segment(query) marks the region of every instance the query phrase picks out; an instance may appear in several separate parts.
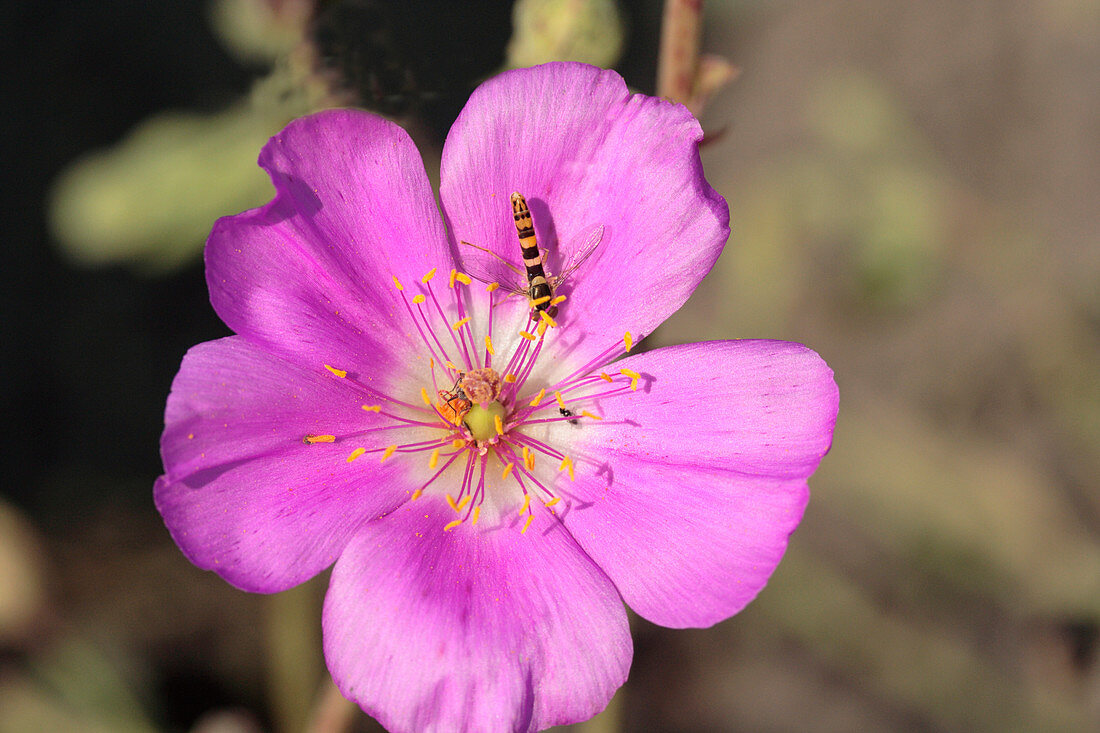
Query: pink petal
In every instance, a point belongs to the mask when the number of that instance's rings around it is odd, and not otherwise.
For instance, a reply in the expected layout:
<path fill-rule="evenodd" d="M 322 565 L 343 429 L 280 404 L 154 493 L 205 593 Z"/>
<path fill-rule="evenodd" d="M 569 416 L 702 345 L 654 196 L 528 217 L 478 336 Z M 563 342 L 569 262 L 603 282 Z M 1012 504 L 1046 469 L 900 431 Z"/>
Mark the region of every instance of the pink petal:
<path fill-rule="evenodd" d="M 708 626 L 739 611 L 760 591 L 784 554 L 788 537 L 801 519 L 808 497 L 807 479 L 830 446 L 839 398 L 831 371 L 817 355 L 802 345 L 776 341 L 725 341 L 664 348 L 625 359 L 613 365 L 641 373 L 637 392 L 599 402 L 603 420 L 586 429 L 575 449 L 587 470 L 578 470 L 575 484 L 564 485 L 576 503 L 563 521 L 586 552 L 610 576 L 633 611 L 656 623 L 672 627 Z"/>
<path fill-rule="evenodd" d="M 462 525 L 445 533 L 442 526 L 457 516 L 443 501 L 427 496 L 380 520 L 364 525 L 335 565 L 324 609 L 324 651 L 332 676 L 345 696 L 356 701 L 390 731 L 530 731 L 586 719 L 601 710 L 626 677 L 633 651 L 622 601 L 614 588 L 557 523 L 521 535 L 515 528 Z"/>
<path fill-rule="evenodd" d="M 422 161 L 408 135 L 398 126 L 379 117 L 354 110 L 331 110 L 293 121 L 262 150 L 259 163 L 270 173 L 278 195 L 265 207 L 218 220 L 207 243 L 206 261 L 211 300 L 220 317 L 237 333 L 280 353 L 297 355 L 318 366 L 325 363 L 350 371 L 371 368 L 375 374 L 399 370 L 423 350 L 393 282 L 394 276 L 409 284 L 437 266 L 447 275 L 452 260 Z"/>
<path fill-rule="evenodd" d="M 622 338 L 624 330 L 646 335 L 682 305 L 713 264 L 730 234 L 727 204 L 704 179 L 697 146 L 703 132 L 686 108 L 652 97 L 630 94 L 618 74 L 582 64 L 562 63 L 506 72 L 484 83 L 475 91 L 447 137 L 442 160 L 441 200 L 453 237 L 488 248 L 516 264 L 521 260 L 508 197 L 514 190 L 527 196 L 540 245 L 551 249 L 547 265 L 550 272 L 559 272 L 595 225 L 604 225 L 602 243 L 561 290 L 570 299 L 561 307 L 558 319 L 566 336 L 577 336 L 573 358 L 580 363 Z M 459 257 L 470 262 L 485 258 L 474 249 L 459 246 Z"/>
<path fill-rule="evenodd" d="M 363 456 L 350 465 L 345 459 L 354 447 L 393 440 L 392 433 L 309 445 L 303 442 L 304 435 L 346 435 L 358 432 L 380 420 L 362 409 L 363 400 L 344 382 L 322 369 L 311 370 L 292 365 L 235 336 L 194 346 L 186 355 L 169 397 L 161 446 L 166 472 L 155 484 L 155 503 L 176 542 L 195 565 L 215 571 L 236 586 L 250 591 L 275 592 L 305 581 L 332 563 L 359 525 L 400 503 L 415 486 L 406 474 L 411 463 L 394 460 L 380 466 L 377 454 Z"/>

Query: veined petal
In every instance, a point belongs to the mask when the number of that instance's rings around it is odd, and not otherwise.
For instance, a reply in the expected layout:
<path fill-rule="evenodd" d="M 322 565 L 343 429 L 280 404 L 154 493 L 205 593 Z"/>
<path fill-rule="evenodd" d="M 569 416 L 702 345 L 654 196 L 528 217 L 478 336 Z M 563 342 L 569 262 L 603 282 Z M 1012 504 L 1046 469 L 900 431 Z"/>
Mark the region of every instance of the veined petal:
<path fill-rule="evenodd" d="M 258 163 L 270 174 L 278 195 L 265 207 L 218 220 L 207 243 L 205 256 L 212 303 L 222 320 L 237 333 L 276 352 L 317 363 L 340 363 L 345 370 L 370 366 L 376 375 L 404 369 L 404 363 L 418 352 L 416 334 L 392 278 L 411 283 L 434 267 L 447 267 L 451 261 L 441 222 L 421 159 L 409 136 L 400 127 L 375 115 L 353 110 L 331 110 L 293 121 L 264 147 Z"/>
<path fill-rule="evenodd" d="M 155 503 L 174 539 L 190 560 L 201 568 L 212 570 L 242 589 L 263 592 L 283 590 L 311 577 L 333 563 L 358 525 L 399 504 L 414 487 L 407 462 L 361 459 L 349 465 L 345 457 L 357 446 L 396 442 L 389 430 L 385 439 L 352 436 L 377 423 L 377 417 L 361 409 L 362 402 L 348 385 L 322 368 L 310 370 L 289 363 L 236 336 L 195 346 L 186 355 L 169 397 L 161 446 L 166 471 L 154 488 Z M 334 442 L 303 443 L 306 435 L 332 435 Z"/>
<path fill-rule="evenodd" d="M 671 627 L 707 626 L 738 612 L 761 590 L 784 553 L 789 535 L 799 523 L 808 498 L 807 479 L 830 446 L 839 397 L 831 371 L 815 353 L 800 344 L 775 341 L 724 341 L 663 348 L 625 359 L 614 365 L 640 373 L 638 391 L 600 401 L 603 420 L 589 426 L 574 445 L 574 460 L 587 464 L 570 487 L 575 506 L 562 517 L 566 526 L 592 559 L 610 576 L 631 608 L 652 622 Z"/>
<path fill-rule="evenodd" d="M 554 348 L 571 350 L 570 363 L 582 362 L 621 339 L 624 331 L 647 335 L 682 304 L 713 265 L 729 235 L 727 203 L 706 183 L 698 154 L 701 128 L 685 107 L 651 97 L 629 93 L 621 76 L 583 64 L 561 63 L 505 72 L 479 86 L 448 134 L 442 157 L 441 202 L 453 237 L 487 248 L 518 265 L 520 254 L 508 196 L 514 191 L 524 194 L 530 206 L 540 246 L 549 248 L 547 272 L 561 272 L 597 225 L 604 226 L 601 244 L 559 291 L 569 297 L 558 314 L 563 336 Z M 459 247 L 459 259 L 477 260 L 485 255 L 468 247 Z"/>
<path fill-rule="evenodd" d="M 626 677 L 633 652 L 622 601 L 607 577 L 590 561 L 556 521 L 525 534 L 507 526 L 487 529 L 465 523 L 445 532 L 441 528 L 456 516 L 444 502 L 426 497 L 362 527 L 335 565 L 324 609 L 324 651 L 330 671 L 339 688 L 392 731 L 532 731 L 585 719 L 602 709 Z"/>

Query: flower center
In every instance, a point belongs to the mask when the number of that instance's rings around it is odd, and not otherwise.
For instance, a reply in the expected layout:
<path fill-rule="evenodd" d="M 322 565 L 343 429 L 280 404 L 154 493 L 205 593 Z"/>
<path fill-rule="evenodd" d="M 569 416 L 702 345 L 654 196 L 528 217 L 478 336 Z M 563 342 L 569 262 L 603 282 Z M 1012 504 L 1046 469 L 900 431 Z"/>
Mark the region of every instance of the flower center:
<path fill-rule="evenodd" d="M 426 374 L 410 376 L 419 384 L 420 404 L 384 393 L 340 367 L 324 365 L 331 375 L 349 383 L 366 414 L 363 430 L 347 435 L 306 435 L 304 443 L 352 447 L 345 459 L 349 465 L 367 454 L 379 454 L 382 463 L 396 456 L 427 455 L 426 472 L 419 463 L 414 473 L 423 472 L 422 484 L 407 496 L 411 502 L 430 492 L 444 497 L 457 516 L 442 528 L 446 532 L 468 521 L 476 525 L 487 511 L 495 523 L 515 526 L 524 534 L 541 513 L 553 515 L 559 504 L 571 502 L 566 480 L 575 480 L 577 469 L 594 473 L 600 469 L 595 457 L 574 459 L 568 449 L 583 430 L 599 425 L 603 403 L 633 393 L 644 376 L 628 369 L 602 371 L 610 361 L 631 350 L 634 341 L 629 332 L 620 341 L 562 379 L 549 380 L 540 358 L 547 340 L 555 337 L 559 324 L 538 302 L 522 313 L 520 326 L 494 323 L 494 313 L 510 295 L 493 282 L 479 288 L 468 275 L 451 269 L 446 288 L 434 287 L 435 268 L 410 287 L 392 278 L 422 343 Z M 549 302 L 556 307 L 565 302 L 565 296 L 554 296 Z"/>

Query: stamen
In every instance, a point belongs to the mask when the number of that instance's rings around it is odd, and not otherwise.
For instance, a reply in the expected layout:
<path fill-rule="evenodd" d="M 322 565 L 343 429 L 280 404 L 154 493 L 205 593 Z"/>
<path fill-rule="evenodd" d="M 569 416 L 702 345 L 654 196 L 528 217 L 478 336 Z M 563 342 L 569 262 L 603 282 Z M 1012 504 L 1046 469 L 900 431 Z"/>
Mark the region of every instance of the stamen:
<path fill-rule="evenodd" d="M 397 449 L 398 445 L 389 445 L 385 450 L 382 455 L 380 462 L 383 462 L 387 459 L 392 456 Z"/>
<path fill-rule="evenodd" d="M 454 371 L 461 371 L 460 369 L 449 360 L 445 361 L 445 366 Z"/>
<path fill-rule="evenodd" d="M 316 435 L 310 434 L 303 437 L 303 442 L 308 444 L 325 443 L 331 443 L 335 442 L 335 435 Z"/>
<path fill-rule="evenodd" d="M 550 302 L 550 306 L 555 306 L 563 302 L 568 298 L 564 295 L 560 295 L 553 298 Z"/>
<path fill-rule="evenodd" d="M 561 409 L 567 409 L 567 405 L 565 403 L 563 399 L 560 391 L 555 391 L 554 393 L 557 403 Z"/>
<path fill-rule="evenodd" d="M 423 495 L 423 489 L 419 488 L 414 491 L 411 497 L 410 501 L 415 501 Z"/>
<path fill-rule="evenodd" d="M 531 407 L 538 407 L 546 392 L 544 387 L 535 397 L 530 403 L 529 403 Z"/>
<path fill-rule="evenodd" d="M 449 493 L 445 493 L 445 497 L 449 505 L 456 513 L 460 511 L 460 508 L 453 497 Z"/>
<path fill-rule="evenodd" d="M 583 410 L 579 413 L 583 416 L 597 420 L 602 420 L 603 417 L 594 414 L 586 410 Z"/>
<path fill-rule="evenodd" d="M 452 268 L 449 275 L 449 282 L 448 286 L 453 289 L 455 281 L 457 272 L 456 269 Z"/>
<path fill-rule="evenodd" d="M 377 413 L 381 412 L 381 405 L 363 405 L 362 409 L 369 412 L 373 412 Z"/>
<path fill-rule="evenodd" d="M 347 370 L 338 369 L 327 364 L 324 364 L 325 369 L 326 369 L 330 372 L 337 377 L 341 378 L 345 378 L 347 375 Z"/>
<path fill-rule="evenodd" d="M 523 504 L 519 512 L 521 516 L 525 513 L 529 513 L 530 499 L 530 494 L 524 493 L 524 499 Z"/>
<path fill-rule="evenodd" d="M 574 481 L 574 470 L 572 461 L 570 457 L 566 456 L 561 463 L 558 470 L 560 471 L 568 469 L 570 481 Z"/>
<path fill-rule="evenodd" d="M 502 480 L 506 480 L 511 473 L 514 467 L 514 463 L 509 462 L 505 467 L 502 474 Z"/>
<path fill-rule="evenodd" d="M 504 432 L 502 420 L 500 415 L 495 415 L 494 417 L 495 427 L 497 434 L 503 436 Z"/>
<path fill-rule="evenodd" d="M 548 324 L 546 321 L 540 321 L 536 328 L 536 332 L 539 337 L 544 337 Z M 540 311 L 540 313 L 545 313 L 545 311 Z"/>
<path fill-rule="evenodd" d="M 545 310 L 541 310 L 543 311 L 539 311 L 540 317 L 544 323 L 548 325 L 552 328 L 556 328 L 557 324 Z M 550 296 L 543 296 L 548 298 Z"/>
<path fill-rule="evenodd" d="M 473 507 L 472 516 L 472 525 L 476 525 L 478 523 L 480 510 L 480 505 Z"/>
<path fill-rule="evenodd" d="M 613 381 L 611 377 L 602 371 L 599 376 L 600 376 L 600 378 L 609 383 Z"/>
<path fill-rule="evenodd" d="M 561 501 L 560 497 L 555 496 L 555 497 L 548 501 L 543 503 L 547 507 L 553 507 Z"/>
<path fill-rule="evenodd" d="M 426 302 L 426 297 L 422 294 L 417 293 L 413 298 L 412 302 L 418 305 L 422 304 Z"/>
<path fill-rule="evenodd" d="M 527 518 L 522 529 L 521 530 L 521 534 L 525 534 L 527 530 L 533 521 L 535 516 L 531 513 Z"/>
<path fill-rule="evenodd" d="M 548 303 L 552 298 L 552 296 L 543 296 L 538 298 L 534 299 L 529 302 L 529 305 L 533 308 L 544 303 Z"/>
<path fill-rule="evenodd" d="M 516 375 L 512 373 L 508 373 L 503 377 L 503 381 L 510 384 L 515 383 L 517 379 Z"/>
<path fill-rule="evenodd" d="M 432 452 L 429 458 L 429 469 L 433 469 L 437 466 L 440 453 L 440 449 L 436 448 Z"/>
<path fill-rule="evenodd" d="M 396 286 L 399 291 L 403 291 L 404 290 L 403 286 L 396 276 L 392 276 L 394 282 Z"/>
<path fill-rule="evenodd" d="M 525 330 L 520 330 L 519 335 L 526 339 L 530 341 L 535 341 L 537 336 Z"/>
<path fill-rule="evenodd" d="M 455 275 L 455 279 L 459 282 L 465 285 L 470 285 L 472 281 L 469 276 L 458 271 Z"/>
<path fill-rule="evenodd" d="M 464 438 L 457 438 L 452 441 L 452 447 L 456 449 L 461 449 L 467 446 L 467 442 Z"/>
<path fill-rule="evenodd" d="M 494 282 L 486 285 L 486 291 L 491 293 L 500 287 L 499 283 Z"/>
<path fill-rule="evenodd" d="M 632 370 L 623 368 L 624 369 L 620 369 L 620 374 L 635 379 L 639 378 L 640 374 Z"/>
<path fill-rule="evenodd" d="M 460 525 L 464 521 L 460 518 L 453 521 L 447 524 L 442 530 L 446 532 L 451 530 Z"/>
<path fill-rule="evenodd" d="M 490 336 L 486 334 L 485 338 L 485 342 L 486 348 L 488 352 L 491 356 L 495 356 L 495 351 Z"/>
<path fill-rule="evenodd" d="M 630 331 L 626 331 L 624 337 L 625 350 L 628 354 L 631 350 L 633 345 L 633 341 Z"/>
<path fill-rule="evenodd" d="M 420 279 L 425 284 L 429 283 L 435 276 L 438 268 L 433 268 Z"/>
<path fill-rule="evenodd" d="M 426 388 L 421 388 L 420 393 L 423 401 L 428 407 L 432 407 L 433 405 L 432 401 L 427 392 Z"/>
<path fill-rule="evenodd" d="M 366 448 L 360 447 L 352 451 L 346 459 L 347 463 L 350 463 L 362 455 L 366 453 Z"/>
<path fill-rule="evenodd" d="M 457 331 L 464 326 L 470 319 L 469 315 L 468 317 L 463 318 L 452 325 L 452 330 Z"/>

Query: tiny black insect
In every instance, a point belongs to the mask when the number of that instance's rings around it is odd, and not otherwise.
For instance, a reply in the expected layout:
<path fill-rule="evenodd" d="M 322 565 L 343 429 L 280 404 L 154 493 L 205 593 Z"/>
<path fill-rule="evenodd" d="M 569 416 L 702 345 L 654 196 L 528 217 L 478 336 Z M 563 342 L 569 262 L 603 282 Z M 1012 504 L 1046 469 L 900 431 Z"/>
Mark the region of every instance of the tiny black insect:
<path fill-rule="evenodd" d="M 572 411 L 566 408 L 559 408 L 559 412 L 563 417 L 567 417 L 571 418 L 575 415 Z M 573 425 L 577 425 L 580 423 L 575 419 L 571 419 L 567 421 Z"/>

